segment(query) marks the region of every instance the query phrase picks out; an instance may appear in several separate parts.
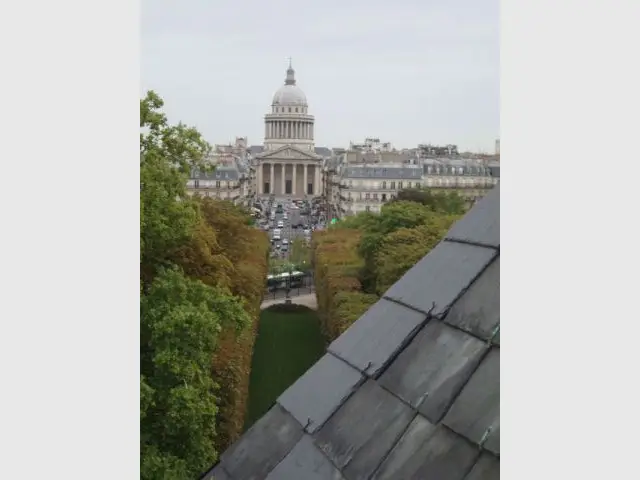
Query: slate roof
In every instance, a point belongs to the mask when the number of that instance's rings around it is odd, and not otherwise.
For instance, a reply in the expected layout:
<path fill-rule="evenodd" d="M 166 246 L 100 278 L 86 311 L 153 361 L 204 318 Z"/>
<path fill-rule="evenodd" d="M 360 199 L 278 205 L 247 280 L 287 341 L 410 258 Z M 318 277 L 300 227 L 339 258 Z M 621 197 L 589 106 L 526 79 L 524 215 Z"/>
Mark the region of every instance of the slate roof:
<path fill-rule="evenodd" d="M 423 170 L 419 166 L 409 165 L 399 166 L 401 165 L 357 165 L 344 168 L 342 178 L 359 179 L 370 178 L 407 180 L 416 179 L 422 179 Z"/>
<path fill-rule="evenodd" d="M 476 160 L 464 159 L 426 159 L 421 161 L 423 168 L 424 175 L 444 175 L 485 176 L 500 177 L 500 164 L 497 162 L 491 162 L 486 165 Z"/>
<path fill-rule="evenodd" d="M 329 148 L 325 147 L 315 147 L 314 151 L 315 151 L 316 154 L 321 156 L 324 157 L 330 157 L 332 154 L 331 150 Z"/>
<path fill-rule="evenodd" d="M 495 186 L 463 219 L 453 226 L 443 241 L 411 269 L 373 306 L 328 348 L 328 352 L 280 397 L 270 411 L 221 456 L 221 462 L 201 478 L 227 480 L 354 480 L 358 479 L 391 480 L 499 480 L 500 434 L 499 394 L 500 390 L 500 313 L 499 303 L 500 253 L 499 186 Z"/>
<path fill-rule="evenodd" d="M 194 179 L 207 180 L 229 180 L 233 181 L 239 179 L 240 173 L 237 167 L 229 166 L 224 166 L 220 165 L 215 167 L 214 171 L 200 171 L 197 169 L 192 170 L 189 178 L 193 180 Z"/>

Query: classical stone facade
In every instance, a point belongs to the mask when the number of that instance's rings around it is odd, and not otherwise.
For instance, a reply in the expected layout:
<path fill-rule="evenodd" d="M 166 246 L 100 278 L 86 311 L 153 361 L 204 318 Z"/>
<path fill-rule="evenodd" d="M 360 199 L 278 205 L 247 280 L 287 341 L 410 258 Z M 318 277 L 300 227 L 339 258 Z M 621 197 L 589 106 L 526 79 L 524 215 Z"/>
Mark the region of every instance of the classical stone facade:
<path fill-rule="evenodd" d="M 296 85 L 295 72 L 290 64 L 286 74 L 285 84 L 274 94 L 270 111 L 265 117 L 265 135 L 263 151 L 255 157 L 256 177 L 256 190 L 259 195 L 289 196 L 295 198 L 322 196 L 322 157 L 316 153 L 314 142 L 314 131 L 315 119 L 308 111 L 308 104 L 304 92 Z"/>
<path fill-rule="evenodd" d="M 484 162 L 477 160 L 457 159 L 414 159 L 404 164 L 396 163 L 350 163 L 348 155 L 342 154 L 327 170 L 327 178 L 325 184 L 328 207 L 332 215 L 337 217 L 356 214 L 363 211 L 379 212 L 383 205 L 397 196 L 400 190 L 414 188 L 427 188 L 434 191 L 453 191 L 468 199 L 471 204 L 482 197 L 500 181 L 500 165 L 496 162 Z"/>

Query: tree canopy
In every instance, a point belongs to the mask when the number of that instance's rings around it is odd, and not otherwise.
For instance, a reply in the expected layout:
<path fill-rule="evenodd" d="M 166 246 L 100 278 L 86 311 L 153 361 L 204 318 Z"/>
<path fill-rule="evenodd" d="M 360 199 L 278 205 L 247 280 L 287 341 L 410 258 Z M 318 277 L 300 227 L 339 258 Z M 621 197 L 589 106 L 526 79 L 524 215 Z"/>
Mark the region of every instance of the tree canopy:
<path fill-rule="evenodd" d="M 217 452 L 238 434 L 242 428 L 248 371 L 257 315 L 264 288 L 268 242 L 264 233 L 250 227 L 250 217 L 228 202 L 187 196 L 186 182 L 191 168 L 207 169 L 203 159 L 210 148 L 197 131 L 182 124 L 170 125 L 161 110 L 163 103 L 157 94 L 150 91 L 140 104 L 140 225 L 141 419 L 141 479 L 146 480 L 179 480 L 196 478 L 216 460 Z"/>
<path fill-rule="evenodd" d="M 330 227 L 328 231 L 314 233 L 312 245 L 312 257 L 315 268 L 315 278 L 319 312 L 326 333 L 331 340 L 341 333 L 362 314 L 394 283 L 437 244 L 465 210 L 467 204 L 458 194 L 436 193 L 425 190 L 399 191 L 398 199 L 383 205 L 380 214 L 365 212 L 346 218 Z"/>

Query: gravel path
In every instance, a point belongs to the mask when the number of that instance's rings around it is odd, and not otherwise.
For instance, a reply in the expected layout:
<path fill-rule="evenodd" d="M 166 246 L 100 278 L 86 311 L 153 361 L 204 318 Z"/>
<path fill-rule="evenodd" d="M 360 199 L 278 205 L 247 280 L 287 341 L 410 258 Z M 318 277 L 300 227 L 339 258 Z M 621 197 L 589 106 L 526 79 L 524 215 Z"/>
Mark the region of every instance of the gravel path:
<path fill-rule="evenodd" d="M 291 303 L 306 306 L 312 309 L 317 309 L 317 301 L 315 293 L 311 294 L 295 296 L 291 297 Z M 261 305 L 261 309 L 263 309 L 276 304 L 280 304 L 285 303 L 285 298 L 278 298 L 276 299 L 271 299 L 264 301 Z"/>

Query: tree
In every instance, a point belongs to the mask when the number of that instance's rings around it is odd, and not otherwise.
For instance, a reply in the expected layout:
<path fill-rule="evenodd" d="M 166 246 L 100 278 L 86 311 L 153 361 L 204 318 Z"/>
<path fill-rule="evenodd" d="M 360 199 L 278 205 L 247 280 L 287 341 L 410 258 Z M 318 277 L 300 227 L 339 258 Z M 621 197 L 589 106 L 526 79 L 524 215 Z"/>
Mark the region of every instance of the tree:
<path fill-rule="evenodd" d="M 140 102 L 140 213 L 141 275 L 143 284 L 148 285 L 158 270 L 171 264 L 170 259 L 175 250 L 189 241 L 194 226 L 197 222 L 197 211 L 193 202 L 189 200 L 186 194 L 186 183 L 189 171 L 193 168 L 205 168 L 204 158 L 210 147 L 195 129 L 182 125 L 170 126 L 161 110 L 164 101 L 151 90 Z"/>
<path fill-rule="evenodd" d="M 209 372 L 218 334 L 225 325 L 240 330 L 251 322 L 239 299 L 220 289 L 208 286 L 197 280 L 188 279 L 177 269 L 160 270 L 150 286 L 147 294 L 141 298 L 141 321 L 146 338 L 141 351 L 141 478 L 152 480 L 159 478 L 179 480 L 196 477 L 216 460 L 215 448 L 216 387 Z"/>
<path fill-rule="evenodd" d="M 305 271 L 310 268 L 311 255 L 310 254 L 310 249 L 306 243 L 302 238 L 297 237 L 291 242 L 290 262 L 295 265 L 297 269 Z"/>
<path fill-rule="evenodd" d="M 413 189 L 406 189 L 399 192 L 397 197 L 393 202 L 411 201 L 426 206 L 435 212 L 450 215 L 461 215 L 465 213 L 467 209 L 467 201 L 455 191 L 443 192 L 434 191 L 427 188 L 415 188 Z"/>
<path fill-rule="evenodd" d="M 176 480 L 195 478 L 215 461 L 223 419 L 219 418 L 223 409 L 227 409 L 225 393 L 229 388 L 225 375 L 214 375 L 223 368 L 212 369 L 224 339 L 250 331 L 251 317 L 248 313 L 257 307 L 245 308 L 248 296 L 234 297 L 229 288 L 246 293 L 242 283 L 247 275 L 244 266 L 235 264 L 219 240 L 220 233 L 203 214 L 200 201 L 186 196 L 186 181 L 191 168 L 207 169 L 202 160 L 210 148 L 197 131 L 181 124 L 170 126 L 161 110 L 163 100 L 150 91 L 140 105 L 140 168 L 141 172 L 140 205 L 141 366 L 141 478 Z M 248 228 L 244 219 L 239 217 L 241 226 Z M 261 290 L 262 279 L 254 290 Z"/>
<path fill-rule="evenodd" d="M 375 290 L 378 295 L 382 295 L 412 267 L 434 247 L 441 241 L 457 217 L 451 216 L 432 216 L 427 223 L 414 228 L 401 228 L 385 235 L 382 239 L 374 257 Z"/>

